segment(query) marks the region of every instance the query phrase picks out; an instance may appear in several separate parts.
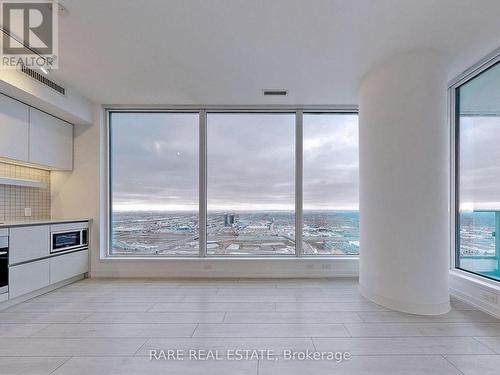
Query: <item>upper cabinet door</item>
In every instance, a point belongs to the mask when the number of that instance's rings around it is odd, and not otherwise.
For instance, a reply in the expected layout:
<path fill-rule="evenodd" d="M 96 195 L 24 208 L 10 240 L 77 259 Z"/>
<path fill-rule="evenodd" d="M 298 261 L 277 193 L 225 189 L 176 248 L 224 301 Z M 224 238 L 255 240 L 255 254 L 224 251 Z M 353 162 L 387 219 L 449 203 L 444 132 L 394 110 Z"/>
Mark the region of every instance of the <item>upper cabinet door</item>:
<path fill-rule="evenodd" d="M 73 125 L 65 122 L 38 110 L 30 107 L 30 162 L 61 170 L 72 170 L 73 166 Z"/>
<path fill-rule="evenodd" d="M 8 158 L 28 162 L 28 133 L 29 125 L 28 121 L 29 115 L 29 106 L 3 95 L 0 95 L 0 157 Z"/>

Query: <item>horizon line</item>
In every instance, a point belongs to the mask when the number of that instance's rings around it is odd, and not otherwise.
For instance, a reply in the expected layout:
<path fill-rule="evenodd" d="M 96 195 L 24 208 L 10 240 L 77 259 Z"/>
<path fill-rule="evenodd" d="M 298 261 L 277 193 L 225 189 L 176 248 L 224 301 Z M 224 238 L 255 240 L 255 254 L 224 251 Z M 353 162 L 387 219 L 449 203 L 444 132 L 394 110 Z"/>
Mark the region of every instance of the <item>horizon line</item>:
<path fill-rule="evenodd" d="M 225 213 L 240 212 L 295 212 L 295 209 L 267 209 L 263 210 L 255 209 L 217 209 L 213 210 L 207 210 L 207 212 Z M 161 212 L 184 213 L 198 213 L 198 210 L 180 210 L 158 209 L 115 209 L 114 212 Z M 315 208 L 311 209 L 303 209 L 303 212 L 308 211 L 358 211 L 359 213 L 359 208 L 320 208 Z"/>

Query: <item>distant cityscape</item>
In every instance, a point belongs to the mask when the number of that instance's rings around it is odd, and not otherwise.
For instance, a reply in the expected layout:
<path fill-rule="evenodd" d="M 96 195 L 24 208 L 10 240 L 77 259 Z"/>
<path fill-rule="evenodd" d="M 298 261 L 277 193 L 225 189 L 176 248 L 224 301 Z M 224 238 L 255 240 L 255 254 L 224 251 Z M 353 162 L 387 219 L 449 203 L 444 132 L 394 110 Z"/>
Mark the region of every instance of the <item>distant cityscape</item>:
<path fill-rule="evenodd" d="M 293 212 L 275 211 L 277 212 L 209 212 L 207 218 L 207 254 L 223 256 L 229 255 L 244 256 L 267 255 L 295 255 L 295 216 Z M 128 212 L 114 212 L 113 217 L 113 240 L 112 253 L 122 255 L 164 255 L 185 256 L 198 255 L 198 214 L 194 212 L 183 212 L 132 211 Z M 307 255 L 359 255 L 359 211 L 331 211 L 304 211 L 303 252 Z M 483 212 L 461 213 L 460 240 L 460 256 L 495 256 L 495 220 L 494 213 Z"/>
<path fill-rule="evenodd" d="M 460 256 L 495 256 L 495 212 L 466 212 L 460 214 Z"/>
<path fill-rule="evenodd" d="M 295 216 L 293 212 L 277 211 L 275 212 L 209 212 L 207 216 L 207 254 L 220 256 L 295 255 Z M 129 212 L 114 212 L 112 220 L 112 253 L 122 255 L 150 255 L 193 256 L 198 254 L 198 212 L 183 212 L 131 211 Z M 355 211 L 304 211 L 303 250 L 305 255 L 359 255 L 359 213 Z"/>

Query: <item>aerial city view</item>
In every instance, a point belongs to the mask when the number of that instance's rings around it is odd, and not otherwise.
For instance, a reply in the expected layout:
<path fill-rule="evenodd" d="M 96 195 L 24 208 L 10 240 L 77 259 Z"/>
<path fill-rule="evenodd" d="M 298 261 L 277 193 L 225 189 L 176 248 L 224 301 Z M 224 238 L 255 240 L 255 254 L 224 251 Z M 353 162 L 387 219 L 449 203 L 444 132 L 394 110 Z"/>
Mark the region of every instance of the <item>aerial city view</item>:
<path fill-rule="evenodd" d="M 303 114 L 303 227 L 295 228 L 295 174 L 296 119 L 294 113 L 207 113 L 206 126 L 206 162 L 207 238 L 206 251 L 208 256 L 294 256 L 296 252 L 295 229 L 302 230 L 303 244 L 302 248 L 305 255 L 325 255 L 346 256 L 359 254 L 359 203 L 358 120 L 356 114 Z M 111 198 L 111 254 L 118 255 L 199 256 L 199 250 L 199 119 L 197 113 L 118 113 L 113 113 L 110 128 Z"/>
<path fill-rule="evenodd" d="M 207 215 L 207 255 L 238 255 L 242 256 L 263 255 L 295 255 L 295 220 L 293 212 L 212 212 Z M 198 254 L 198 212 L 131 211 L 127 212 L 118 211 L 113 213 L 113 253 L 123 255 L 149 255 L 182 256 Z M 359 213 L 355 211 L 304 211 L 303 249 L 305 255 L 359 255 Z M 487 212 L 461 213 L 460 240 L 460 256 L 495 256 L 495 214 Z"/>
<path fill-rule="evenodd" d="M 495 256 L 495 212 L 462 212 L 460 215 L 460 256 L 466 257 L 475 256 L 480 257 L 491 256 Z"/>
<path fill-rule="evenodd" d="M 293 209 L 295 200 L 294 169 L 295 119 L 288 114 L 208 114 L 207 123 L 207 256 L 276 256 L 293 256 L 295 252 L 295 217 Z M 111 253 L 121 255 L 197 256 L 199 252 L 198 207 L 199 122 L 196 114 L 180 113 L 149 113 L 125 114 L 117 113 L 113 116 L 111 145 L 112 181 L 112 237 Z M 303 135 L 303 254 L 308 255 L 329 255 L 342 256 L 359 254 L 359 172 L 357 115 L 304 114 Z M 463 211 L 460 217 L 460 256 L 464 258 L 495 257 L 495 212 Z M 475 169 L 470 166 L 461 173 L 469 185 L 460 187 L 463 194 L 474 202 L 475 179 L 466 174 Z M 463 144 L 462 150 L 478 146 Z M 462 130 L 478 129 L 476 125 Z"/>
<path fill-rule="evenodd" d="M 247 212 L 221 213 L 209 213 L 207 220 L 207 255 L 231 255 L 250 256 L 257 255 L 295 255 L 294 212 Z M 123 255 L 150 255 L 185 256 L 198 254 L 198 213 L 179 213 L 146 211 L 124 212 L 117 211 L 113 215 L 113 253 Z M 306 255 L 357 255 L 359 251 L 359 215 L 357 211 L 305 211 L 304 216 L 303 248 Z"/>

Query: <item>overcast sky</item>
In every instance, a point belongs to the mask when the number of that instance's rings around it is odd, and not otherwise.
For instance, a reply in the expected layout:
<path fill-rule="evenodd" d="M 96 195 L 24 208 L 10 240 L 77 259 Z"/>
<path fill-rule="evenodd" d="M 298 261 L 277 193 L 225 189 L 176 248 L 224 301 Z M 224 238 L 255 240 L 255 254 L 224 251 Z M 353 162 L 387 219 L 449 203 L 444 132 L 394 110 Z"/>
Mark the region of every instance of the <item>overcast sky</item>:
<path fill-rule="evenodd" d="M 500 209 L 500 90 L 500 63 L 459 87 L 460 111 L 462 115 L 460 122 L 460 209 L 465 210 Z"/>
<path fill-rule="evenodd" d="M 295 114 L 240 114 L 208 114 L 207 136 L 208 210 L 255 210 L 294 209 Z M 114 209 L 147 210 L 198 210 L 198 114 L 132 113 L 114 113 L 112 119 L 112 171 L 113 203 Z M 358 209 L 358 140 L 357 115 L 304 115 L 304 209 Z"/>
<path fill-rule="evenodd" d="M 467 210 L 488 209 L 500 209 L 500 117 L 462 117 L 460 129 L 460 168 L 461 172 L 460 181 L 460 193 L 461 209 Z"/>

